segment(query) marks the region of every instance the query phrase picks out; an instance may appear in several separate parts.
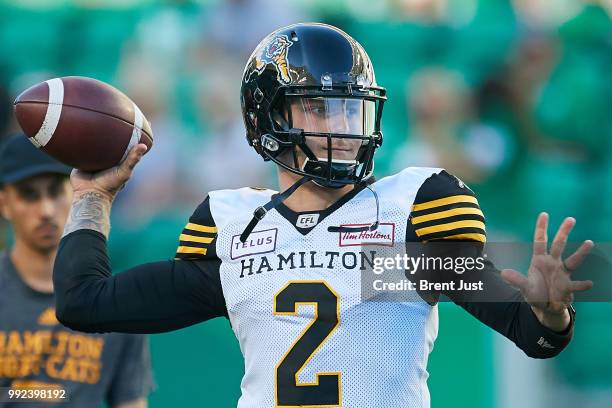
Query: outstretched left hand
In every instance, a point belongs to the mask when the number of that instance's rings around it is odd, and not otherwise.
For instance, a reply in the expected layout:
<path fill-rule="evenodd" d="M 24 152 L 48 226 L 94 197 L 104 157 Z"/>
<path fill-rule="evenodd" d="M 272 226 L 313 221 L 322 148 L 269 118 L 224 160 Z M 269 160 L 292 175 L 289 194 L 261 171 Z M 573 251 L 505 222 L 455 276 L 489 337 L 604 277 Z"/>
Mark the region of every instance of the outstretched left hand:
<path fill-rule="evenodd" d="M 580 266 L 587 255 L 594 245 L 592 241 L 587 240 L 571 255 L 563 261 L 561 257 L 565 248 L 570 233 L 576 222 L 574 218 L 569 217 L 564 220 L 554 238 L 549 252 L 547 235 L 548 221 L 548 213 L 541 213 L 537 221 L 534 236 L 534 249 L 527 277 L 512 269 L 506 269 L 501 272 L 503 279 L 520 290 L 526 302 L 530 304 L 535 315 L 542 324 L 553 330 L 560 332 L 566 329 L 570 322 L 570 317 L 567 308 L 572 301 L 574 292 L 589 290 L 593 285 L 593 281 L 572 281 L 570 274 Z"/>

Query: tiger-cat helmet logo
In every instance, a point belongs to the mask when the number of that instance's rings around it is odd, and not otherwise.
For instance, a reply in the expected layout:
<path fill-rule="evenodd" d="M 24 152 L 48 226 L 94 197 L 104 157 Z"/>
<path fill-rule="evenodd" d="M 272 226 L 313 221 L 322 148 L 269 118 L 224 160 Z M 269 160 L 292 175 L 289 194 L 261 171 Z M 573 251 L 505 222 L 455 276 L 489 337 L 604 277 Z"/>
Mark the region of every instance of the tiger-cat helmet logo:
<path fill-rule="evenodd" d="M 292 80 L 287 57 L 289 48 L 294 44 L 286 35 L 279 35 L 260 49 L 256 51 L 255 64 L 245 79 L 245 82 L 249 82 L 252 76 L 255 72 L 259 75 L 263 72 L 268 64 L 273 64 L 277 71 L 277 80 L 283 84 L 290 84 Z"/>

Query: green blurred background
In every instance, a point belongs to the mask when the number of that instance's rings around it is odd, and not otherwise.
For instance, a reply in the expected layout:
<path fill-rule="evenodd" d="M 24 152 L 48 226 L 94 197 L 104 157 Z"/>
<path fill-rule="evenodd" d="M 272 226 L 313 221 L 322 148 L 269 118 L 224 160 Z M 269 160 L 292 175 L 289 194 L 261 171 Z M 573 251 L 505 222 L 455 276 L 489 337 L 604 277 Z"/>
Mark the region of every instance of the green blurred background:
<path fill-rule="evenodd" d="M 528 241 L 538 212 L 548 210 L 554 227 L 567 215 L 578 219 L 572 240 L 609 241 L 612 213 L 610 201 L 612 184 L 612 0 L 547 0 L 206 0 L 1 0 L 0 5 L 0 132 L 5 136 L 17 130 L 9 104 L 20 91 L 37 82 L 56 76 L 78 75 L 91 76 L 113 84 L 132 97 L 152 123 L 156 145 L 141 164 L 114 208 L 110 248 L 115 271 L 150 260 L 172 259 L 179 234 L 190 213 L 210 189 L 276 185 L 273 165 L 264 165 L 246 143 L 239 108 L 239 77 L 252 48 L 269 32 L 282 25 L 303 21 L 321 21 L 340 26 L 364 45 L 374 63 L 379 84 L 388 88 L 389 98 L 383 120 L 385 141 L 376 158 L 376 174 L 381 177 L 408 166 L 441 166 L 450 170 L 475 189 L 487 219 L 489 241 Z M 579 304 L 575 338 L 564 353 L 552 361 L 530 361 L 505 340 L 452 304 L 440 304 L 440 333 L 429 364 L 432 407 L 612 407 L 611 306 L 606 304 Z M 243 360 L 228 322 L 218 319 L 179 332 L 150 336 L 157 388 L 150 398 L 150 406 L 233 407 L 239 397 Z"/>

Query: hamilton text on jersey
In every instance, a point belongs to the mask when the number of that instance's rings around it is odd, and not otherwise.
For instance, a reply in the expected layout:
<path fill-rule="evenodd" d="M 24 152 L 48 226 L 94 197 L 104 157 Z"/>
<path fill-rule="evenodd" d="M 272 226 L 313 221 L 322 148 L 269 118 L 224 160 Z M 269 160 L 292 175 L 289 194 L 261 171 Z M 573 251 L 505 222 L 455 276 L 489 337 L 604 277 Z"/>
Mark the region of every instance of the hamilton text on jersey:
<path fill-rule="evenodd" d="M 241 259 L 241 269 L 240 278 L 256 275 L 266 272 L 289 270 L 300 268 L 316 269 L 323 268 L 333 270 L 340 267 L 339 262 L 343 268 L 350 269 L 360 268 L 361 270 L 372 269 L 374 266 L 374 260 L 376 257 L 376 251 L 373 250 L 365 252 L 345 252 L 329 251 L 321 252 L 315 251 L 303 252 L 278 253 L 273 256 L 262 256 L 258 258 Z"/>

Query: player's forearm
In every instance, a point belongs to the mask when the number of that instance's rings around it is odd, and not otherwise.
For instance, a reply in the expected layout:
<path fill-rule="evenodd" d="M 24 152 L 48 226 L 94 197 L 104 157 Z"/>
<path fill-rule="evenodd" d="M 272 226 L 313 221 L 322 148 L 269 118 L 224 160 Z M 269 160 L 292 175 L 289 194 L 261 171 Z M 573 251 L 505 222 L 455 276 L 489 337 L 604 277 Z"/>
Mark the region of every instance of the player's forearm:
<path fill-rule="evenodd" d="M 81 229 L 90 229 L 101 233 L 104 237 L 108 238 L 110 230 L 110 214 L 112 203 L 110 199 L 102 194 L 97 192 L 84 192 L 75 194 L 63 235 L 64 236 Z"/>
<path fill-rule="evenodd" d="M 500 277 L 499 272 L 492 263 L 486 261 L 486 269 L 475 274 L 472 278 L 483 282 L 484 292 L 475 291 L 456 294 L 448 294 L 450 298 L 479 320 L 511 340 L 529 356 L 535 358 L 549 358 L 558 355 L 567 345 L 570 341 L 573 333 L 573 324 L 568 312 L 566 322 L 562 322 L 563 316 L 554 317 L 538 315 L 524 299 L 519 291 L 511 287 Z"/>
<path fill-rule="evenodd" d="M 531 358 L 550 358 L 559 354 L 570 342 L 572 335 L 572 324 L 563 332 L 557 332 L 543 325 L 534 314 L 529 304 L 522 300 L 519 292 L 515 297 L 504 302 L 477 302 L 463 301 L 458 304 L 479 320 L 512 341 Z"/>
<path fill-rule="evenodd" d="M 112 276 L 106 246 L 106 240 L 99 232 L 88 229 L 80 229 L 62 238 L 55 263 L 53 275 L 57 318 L 66 326 L 79 331 L 94 332 L 158 333 L 177 329 L 227 314 L 220 287 L 219 268 L 220 261 L 209 261 L 200 263 L 165 261 L 139 265 Z"/>
<path fill-rule="evenodd" d="M 106 303 L 105 299 L 101 299 L 98 295 L 111 277 L 111 271 L 105 245 L 91 245 L 89 235 L 86 230 L 93 234 L 93 230 L 87 230 L 84 225 L 65 235 L 60 243 L 54 264 L 53 279 L 56 304 L 56 313 L 59 320 L 65 325 L 76 330 L 89 332 L 102 330 L 95 330 L 91 328 L 99 322 L 97 303 Z"/>

